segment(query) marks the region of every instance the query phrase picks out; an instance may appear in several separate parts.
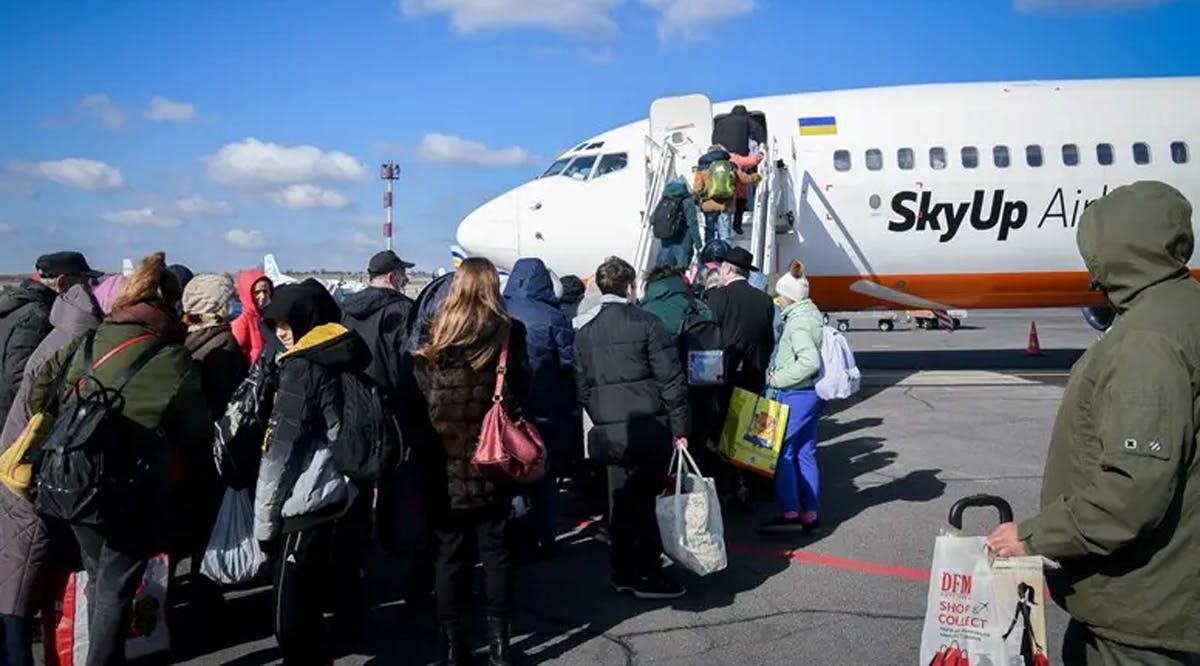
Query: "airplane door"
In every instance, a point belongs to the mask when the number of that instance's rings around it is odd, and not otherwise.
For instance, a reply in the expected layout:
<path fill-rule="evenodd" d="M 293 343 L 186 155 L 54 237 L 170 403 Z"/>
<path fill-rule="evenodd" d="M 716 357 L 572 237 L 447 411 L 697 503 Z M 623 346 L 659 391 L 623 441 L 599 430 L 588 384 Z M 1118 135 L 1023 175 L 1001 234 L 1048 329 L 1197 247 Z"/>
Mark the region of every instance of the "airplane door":
<path fill-rule="evenodd" d="M 652 103 L 650 111 L 650 137 L 660 145 L 671 144 L 677 153 L 675 174 L 687 177 L 690 173 L 690 168 L 695 165 L 711 143 L 713 127 L 712 103 L 706 96 L 697 94 L 659 98 Z"/>

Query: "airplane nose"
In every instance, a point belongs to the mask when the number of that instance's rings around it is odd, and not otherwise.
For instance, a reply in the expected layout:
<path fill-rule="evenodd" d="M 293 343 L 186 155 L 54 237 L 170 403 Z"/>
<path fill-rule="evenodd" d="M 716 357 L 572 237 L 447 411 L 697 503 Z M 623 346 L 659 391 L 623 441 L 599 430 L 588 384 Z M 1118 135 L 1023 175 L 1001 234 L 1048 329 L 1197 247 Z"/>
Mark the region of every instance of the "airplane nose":
<path fill-rule="evenodd" d="M 518 260 L 517 233 L 517 222 L 515 218 L 515 210 L 511 195 L 505 195 L 487 203 L 466 216 L 459 225 L 456 236 L 458 245 L 469 255 L 485 257 L 500 266 L 509 267 Z"/>

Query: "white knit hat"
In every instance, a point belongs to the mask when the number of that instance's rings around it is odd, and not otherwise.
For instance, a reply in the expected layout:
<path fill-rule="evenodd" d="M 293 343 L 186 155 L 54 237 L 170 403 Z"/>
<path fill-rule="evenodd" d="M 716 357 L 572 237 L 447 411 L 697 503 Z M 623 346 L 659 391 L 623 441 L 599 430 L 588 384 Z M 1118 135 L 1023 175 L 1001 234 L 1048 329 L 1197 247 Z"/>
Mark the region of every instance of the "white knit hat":
<path fill-rule="evenodd" d="M 775 287 L 776 294 L 798 302 L 808 298 L 810 291 L 809 283 L 805 274 L 803 264 L 798 261 L 793 261 L 789 272 L 782 275 L 778 280 Z"/>

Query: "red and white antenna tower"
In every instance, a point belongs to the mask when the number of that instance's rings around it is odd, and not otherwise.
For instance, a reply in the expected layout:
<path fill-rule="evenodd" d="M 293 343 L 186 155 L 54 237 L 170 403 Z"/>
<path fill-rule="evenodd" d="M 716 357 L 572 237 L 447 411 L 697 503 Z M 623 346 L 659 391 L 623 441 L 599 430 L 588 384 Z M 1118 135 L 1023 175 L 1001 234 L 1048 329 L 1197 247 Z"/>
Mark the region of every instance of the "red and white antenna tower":
<path fill-rule="evenodd" d="M 383 229 L 386 242 L 386 249 L 393 250 L 393 182 L 399 179 L 400 171 L 399 166 L 393 162 L 384 162 L 380 168 L 380 177 L 385 183 L 384 205 L 386 213 L 386 220 Z"/>

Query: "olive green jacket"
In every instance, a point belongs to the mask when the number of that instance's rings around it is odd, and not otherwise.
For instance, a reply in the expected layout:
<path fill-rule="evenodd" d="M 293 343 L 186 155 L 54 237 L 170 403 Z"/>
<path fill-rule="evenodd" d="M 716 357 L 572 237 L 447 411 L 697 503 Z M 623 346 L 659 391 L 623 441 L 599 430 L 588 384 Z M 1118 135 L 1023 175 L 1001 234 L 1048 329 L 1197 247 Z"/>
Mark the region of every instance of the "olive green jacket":
<path fill-rule="evenodd" d="M 1056 602 L 1101 637 L 1132 646 L 1200 652 L 1200 477 L 1196 441 L 1200 418 L 1200 287 L 1186 268 L 1194 247 L 1190 205 L 1177 191 L 1163 184 L 1146 182 L 1120 188 L 1086 209 L 1077 233 L 1077 242 L 1090 274 L 1107 294 L 1118 315 L 1112 327 L 1074 366 L 1055 422 L 1045 470 L 1041 513 L 1019 524 L 1019 535 L 1029 551 L 1060 561 L 1063 569 L 1046 575 Z"/>

